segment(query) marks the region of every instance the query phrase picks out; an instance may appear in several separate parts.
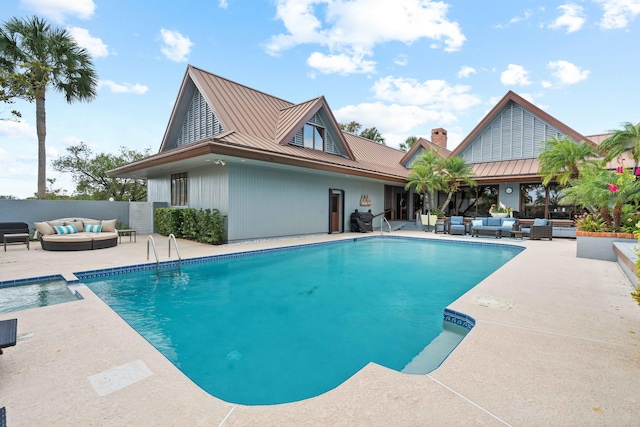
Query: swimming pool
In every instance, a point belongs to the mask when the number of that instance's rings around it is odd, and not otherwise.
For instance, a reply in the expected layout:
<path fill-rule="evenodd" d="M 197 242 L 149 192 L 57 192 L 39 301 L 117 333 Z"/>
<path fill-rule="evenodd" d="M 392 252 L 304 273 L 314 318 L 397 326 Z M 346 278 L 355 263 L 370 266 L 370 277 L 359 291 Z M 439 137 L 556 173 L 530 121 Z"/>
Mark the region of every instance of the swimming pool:
<path fill-rule="evenodd" d="M 40 281 L 34 283 L 26 282 L 18 284 L 11 283 L 5 284 L 0 284 L 0 313 L 5 313 L 68 302 L 77 300 L 77 297 L 67 288 L 66 283 L 63 279 Z"/>
<path fill-rule="evenodd" d="M 156 273 L 152 270 L 81 280 L 180 369 L 207 392 L 226 401 L 245 404 L 271 404 L 295 401 L 314 396 L 334 388 L 371 361 L 399 371 L 442 331 L 443 311 L 445 307 L 517 254 L 522 248 L 487 244 L 458 244 L 420 239 L 365 238 L 351 241 L 245 255 L 224 256 L 205 263 L 182 265 L 181 274 Z"/>

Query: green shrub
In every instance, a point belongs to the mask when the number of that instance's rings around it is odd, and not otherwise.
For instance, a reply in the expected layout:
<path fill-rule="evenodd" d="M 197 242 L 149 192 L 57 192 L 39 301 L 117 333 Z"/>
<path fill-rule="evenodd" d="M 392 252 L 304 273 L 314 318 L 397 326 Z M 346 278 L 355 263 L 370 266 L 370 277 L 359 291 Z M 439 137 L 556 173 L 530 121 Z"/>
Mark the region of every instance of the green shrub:
<path fill-rule="evenodd" d="M 213 244 L 222 244 L 226 242 L 226 237 L 225 222 L 226 216 L 221 215 L 218 209 L 208 210 L 198 210 L 191 208 L 158 208 L 154 214 L 154 218 L 156 229 L 159 234 L 167 236 L 172 233 L 177 238 L 183 238 Z"/>

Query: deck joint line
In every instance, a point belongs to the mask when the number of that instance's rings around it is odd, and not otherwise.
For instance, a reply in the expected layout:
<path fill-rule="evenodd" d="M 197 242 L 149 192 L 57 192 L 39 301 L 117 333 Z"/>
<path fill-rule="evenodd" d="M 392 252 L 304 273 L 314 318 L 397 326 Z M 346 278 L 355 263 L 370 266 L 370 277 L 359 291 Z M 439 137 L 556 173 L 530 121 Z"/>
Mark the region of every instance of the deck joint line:
<path fill-rule="evenodd" d="M 233 406 L 224 418 L 219 424 L 218 427 L 221 427 L 226 421 L 235 409 L 237 405 L 234 404 Z"/>
<path fill-rule="evenodd" d="M 503 424 L 507 426 L 512 427 L 511 425 L 494 414 L 482 407 L 466 397 L 451 388 L 433 377 L 429 374 L 425 375 L 438 384 L 446 389 L 479 409 L 495 419 Z"/>
<path fill-rule="evenodd" d="M 630 348 L 636 348 L 635 346 L 607 341 L 595 339 L 568 334 L 533 328 L 516 325 L 513 325 L 505 323 L 489 321 L 481 320 L 476 320 L 476 323 L 484 323 L 491 324 L 508 327 L 520 329 L 547 334 L 554 335 L 562 337 L 571 338 L 588 341 L 609 345 Z"/>

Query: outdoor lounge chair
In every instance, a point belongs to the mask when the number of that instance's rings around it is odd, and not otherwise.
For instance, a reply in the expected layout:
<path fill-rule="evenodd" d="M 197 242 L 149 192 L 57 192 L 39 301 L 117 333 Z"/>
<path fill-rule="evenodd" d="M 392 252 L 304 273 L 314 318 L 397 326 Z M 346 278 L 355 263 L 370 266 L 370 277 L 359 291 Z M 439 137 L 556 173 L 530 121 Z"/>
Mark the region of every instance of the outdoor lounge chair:
<path fill-rule="evenodd" d="M 6 320 L 0 321 L 0 354 L 2 354 L 2 348 L 8 347 L 16 345 L 17 327 L 17 319 L 10 319 Z"/>
<path fill-rule="evenodd" d="M 434 227 L 434 231 L 435 229 L 438 217 L 437 215 L 428 215 L 424 214 L 422 215 L 421 216 L 421 220 L 423 227 L 426 226 L 426 230 L 424 231 L 429 231 L 430 227 Z"/>
<path fill-rule="evenodd" d="M 542 219 L 536 218 L 531 226 L 521 228 L 523 235 L 528 236 L 532 240 L 539 240 L 542 238 L 548 238 L 551 242 L 552 238 L 553 226 L 553 221 Z"/>
<path fill-rule="evenodd" d="M 451 235 L 465 235 L 467 232 L 467 227 L 465 224 L 463 216 L 452 216 L 446 220 L 446 232 Z"/>

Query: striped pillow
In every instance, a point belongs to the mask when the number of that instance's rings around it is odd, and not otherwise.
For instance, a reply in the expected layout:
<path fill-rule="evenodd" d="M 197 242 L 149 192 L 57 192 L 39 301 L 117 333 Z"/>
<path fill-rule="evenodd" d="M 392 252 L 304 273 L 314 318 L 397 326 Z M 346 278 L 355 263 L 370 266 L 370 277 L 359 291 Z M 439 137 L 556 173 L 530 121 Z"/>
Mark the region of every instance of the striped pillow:
<path fill-rule="evenodd" d="M 54 228 L 57 234 L 72 234 L 77 233 L 77 230 L 74 225 L 68 225 L 64 226 L 54 226 Z"/>
<path fill-rule="evenodd" d="M 86 224 L 84 227 L 84 231 L 87 232 L 91 232 L 100 233 L 102 229 L 102 225 L 100 225 Z"/>

